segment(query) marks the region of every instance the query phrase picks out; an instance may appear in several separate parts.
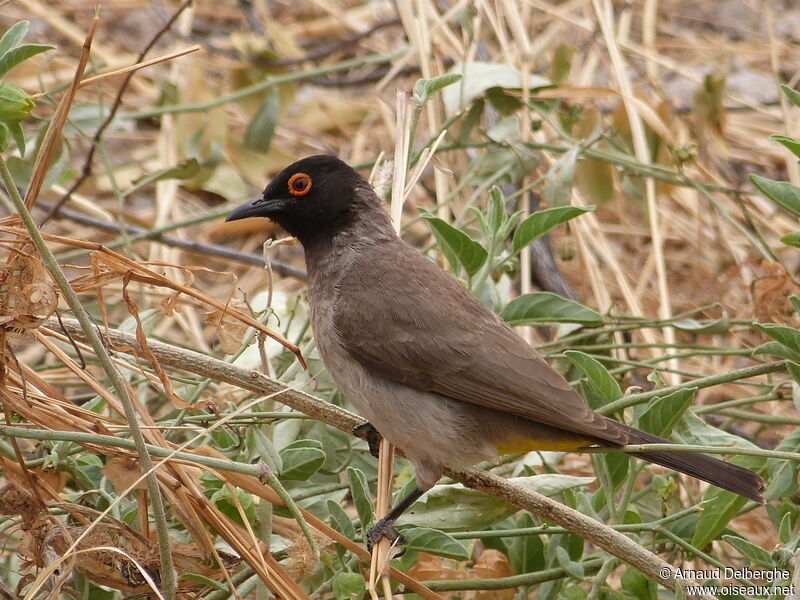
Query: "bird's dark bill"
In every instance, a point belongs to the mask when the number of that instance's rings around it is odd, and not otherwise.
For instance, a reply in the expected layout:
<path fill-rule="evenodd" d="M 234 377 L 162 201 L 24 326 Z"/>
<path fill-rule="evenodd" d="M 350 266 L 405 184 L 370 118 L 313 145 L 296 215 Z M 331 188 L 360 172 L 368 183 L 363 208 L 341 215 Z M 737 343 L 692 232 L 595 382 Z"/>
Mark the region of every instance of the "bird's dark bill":
<path fill-rule="evenodd" d="M 255 217 L 269 218 L 279 208 L 282 203 L 280 200 L 266 200 L 262 197 L 243 204 L 233 209 L 226 218 L 226 222 L 238 220 L 246 218 Z"/>

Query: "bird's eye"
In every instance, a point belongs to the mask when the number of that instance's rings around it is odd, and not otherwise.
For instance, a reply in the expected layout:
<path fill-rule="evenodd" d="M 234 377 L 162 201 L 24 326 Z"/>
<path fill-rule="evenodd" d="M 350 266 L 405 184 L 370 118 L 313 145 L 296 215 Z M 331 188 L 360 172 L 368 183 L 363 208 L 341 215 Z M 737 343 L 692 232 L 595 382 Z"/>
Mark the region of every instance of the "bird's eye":
<path fill-rule="evenodd" d="M 303 196 L 309 192 L 312 186 L 312 181 L 310 176 L 304 173 L 296 173 L 290 177 L 288 183 L 289 193 L 294 196 Z"/>

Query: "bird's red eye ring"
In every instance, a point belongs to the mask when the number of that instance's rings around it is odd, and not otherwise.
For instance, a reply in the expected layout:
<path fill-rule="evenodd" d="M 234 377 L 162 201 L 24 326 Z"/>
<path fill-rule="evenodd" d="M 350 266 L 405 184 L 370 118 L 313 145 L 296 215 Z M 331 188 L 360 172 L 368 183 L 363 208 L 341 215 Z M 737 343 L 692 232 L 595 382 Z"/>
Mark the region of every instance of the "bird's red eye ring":
<path fill-rule="evenodd" d="M 310 176 L 304 173 L 297 173 L 292 175 L 288 181 L 288 185 L 289 193 L 294 196 L 302 196 L 307 194 L 310 190 L 312 186 L 312 181 Z"/>

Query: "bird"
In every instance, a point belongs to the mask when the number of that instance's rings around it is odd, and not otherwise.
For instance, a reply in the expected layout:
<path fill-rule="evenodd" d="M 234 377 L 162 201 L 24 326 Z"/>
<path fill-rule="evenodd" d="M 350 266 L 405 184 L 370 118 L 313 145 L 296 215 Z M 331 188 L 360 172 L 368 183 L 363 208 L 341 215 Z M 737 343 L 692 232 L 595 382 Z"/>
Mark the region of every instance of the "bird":
<path fill-rule="evenodd" d="M 575 451 L 592 446 L 610 449 L 669 441 L 597 413 L 539 353 L 455 278 L 398 236 L 377 194 L 363 176 L 336 156 L 314 154 L 289 165 L 270 181 L 259 198 L 232 209 L 226 221 L 265 216 L 302 243 L 306 263 L 311 326 L 320 357 L 337 385 L 366 421 L 361 425 L 374 435 L 375 431 L 402 451 L 414 468 L 416 487 L 366 533 L 369 548 L 382 537 L 403 542 L 394 525 L 397 518 L 441 478 L 446 468 L 460 469 L 506 454 L 536 450 Z M 679 471 L 763 504 L 764 480 L 755 472 L 696 452 L 649 451 L 631 453 L 636 457 Z"/>

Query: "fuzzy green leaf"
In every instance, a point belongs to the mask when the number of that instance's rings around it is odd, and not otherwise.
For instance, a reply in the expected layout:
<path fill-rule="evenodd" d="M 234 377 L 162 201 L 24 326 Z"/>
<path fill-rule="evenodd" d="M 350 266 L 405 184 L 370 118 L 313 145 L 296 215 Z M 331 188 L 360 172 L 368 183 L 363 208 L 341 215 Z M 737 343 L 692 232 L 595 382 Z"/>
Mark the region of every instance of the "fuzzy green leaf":
<path fill-rule="evenodd" d="M 752 174 L 749 177 L 751 181 L 764 195 L 796 216 L 800 216 L 800 188 L 797 187 L 787 182 L 774 180 Z"/>
<path fill-rule="evenodd" d="M 350 490 L 361 525 L 363 534 L 366 535 L 367 530 L 372 526 L 374 519 L 374 511 L 372 502 L 366 477 L 362 471 L 353 467 L 347 467 L 347 472 Z"/>
<path fill-rule="evenodd" d="M 327 506 L 330 516 L 331 523 L 335 529 L 350 539 L 355 539 L 356 532 L 354 527 L 350 518 L 344 510 L 338 503 L 331 499 L 327 500 Z"/>
<path fill-rule="evenodd" d="M 796 231 L 788 234 L 783 235 L 780 239 L 781 242 L 785 244 L 796 248 L 800 248 L 800 231 Z"/>
<path fill-rule="evenodd" d="M 741 537 L 732 535 L 723 535 L 721 539 L 734 547 L 744 556 L 750 560 L 751 564 L 767 567 L 774 567 L 770 553 L 758 546 Z"/>
<path fill-rule="evenodd" d="M 770 323 L 754 323 L 755 327 L 762 331 L 767 335 L 788 348 L 793 351 L 800 353 L 800 330 L 786 326 Z"/>
<path fill-rule="evenodd" d="M 796 106 L 800 107 L 800 93 L 792 88 L 784 84 L 780 86 L 783 92 L 792 103 Z"/>
<path fill-rule="evenodd" d="M 510 544 L 509 558 L 516 573 L 530 573 L 539 571 L 545 568 L 544 551 L 544 545 L 541 536 L 532 535 L 514 537 Z M 534 527 L 535 523 L 531 515 L 524 511 L 516 523 L 516 528 L 525 528 Z"/>
<path fill-rule="evenodd" d="M 526 246 L 545 234 L 558 225 L 583 214 L 595 210 L 594 206 L 581 207 L 569 206 L 562 206 L 538 211 L 526 218 L 515 231 L 512 242 L 512 253 L 516 254 Z"/>
<path fill-rule="evenodd" d="M 4 76 L 7 72 L 20 63 L 35 55 L 54 48 L 54 46 L 45 44 L 27 44 L 16 47 L 0 56 L 0 77 Z"/>
<path fill-rule="evenodd" d="M 438 91 L 462 79 L 461 73 L 447 73 L 431 79 L 420 79 L 416 81 L 413 93 L 413 101 L 419 106 L 426 104 Z"/>
<path fill-rule="evenodd" d="M 179 580 L 187 580 L 200 582 L 204 588 L 207 586 L 227 593 L 228 589 L 226 584 L 196 573 L 184 573 L 179 576 Z M 89 598 L 94 598 L 91 594 Z"/>
<path fill-rule="evenodd" d="M 335 577 L 332 584 L 332 591 L 335 600 L 358 600 L 364 597 L 366 590 L 366 583 L 362 574 L 350 572 L 340 572 Z"/>
<path fill-rule="evenodd" d="M 26 19 L 18 22 L 7 30 L 0 39 L 0 58 L 13 49 L 18 46 L 27 33 L 29 28 L 30 23 Z"/>
<path fill-rule="evenodd" d="M 585 373 L 592 388 L 608 402 L 614 401 L 622 397 L 622 391 L 617 381 L 613 378 L 605 367 L 596 359 L 580 351 L 574 350 L 569 350 L 564 352 L 567 357 L 571 361 Z"/>
<path fill-rule="evenodd" d="M 279 94 L 276 90 L 272 90 L 264 99 L 256 112 L 250 121 L 245 136 L 245 146 L 258 152 L 265 153 L 269 150 L 274 133 L 280 114 L 280 99 Z"/>
<path fill-rule="evenodd" d="M 467 560 L 469 557 L 469 553 L 463 544 L 449 535 L 441 531 L 435 529 L 423 527 L 416 527 L 403 531 L 406 549 L 425 552 L 457 560 Z"/>
<path fill-rule="evenodd" d="M 775 134 L 770 136 L 770 138 L 780 143 L 792 152 L 796 156 L 800 159 L 800 142 L 792 137 L 781 135 Z"/>
<path fill-rule="evenodd" d="M 30 115 L 35 105 L 33 99 L 23 90 L 18 86 L 10 82 L 0 82 L 0 122 L 4 122 L 8 124 L 17 123 Z"/>
<path fill-rule="evenodd" d="M 280 452 L 283 467 L 280 472 L 280 477 L 283 479 L 304 481 L 308 479 L 320 469 L 325 461 L 326 456 L 318 440 L 297 440 L 283 448 Z"/>
<path fill-rule="evenodd" d="M 649 403 L 638 419 L 638 428 L 662 437 L 667 437 L 689 407 L 698 388 L 683 388 L 664 396 L 659 397 Z"/>
<path fill-rule="evenodd" d="M 485 529 L 518 511 L 516 507 L 498 498 L 479 491 L 466 488 L 459 484 L 439 484 L 427 492 L 424 497 L 415 503 L 413 511 L 408 511 L 399 518 L 397 524 L 401 527 L 410 525 L 433 528 L 444 531 L 460 531 L 472 529 Z M 578 477 L 560 474 L 542 474 L 533 476 L 512 478 L 509 480 L 526 488 L 551 497 L 575 487 L 588 485 L 595 480 L 590 477 Z"/>
<path fill-rule="evenodd" d="M 25 157 L 26 146 L 24 133 L 19 123 L 5 123 L 18 148 L 21 157 Z"/>
<path fill-rule="evenodd" d="M 798 473 L 800 469 L 800 463 L 794 460 L 776 459 L 771 458 L 766 461 L 769 474 L 769 485 L 764 495 L 765 499 L 770 500 L 793 496 L 798 490 Z M 781 441 L 775 449 L 776 451 L 795 452 L 800 452 L 800 429 L 796 429 Z"/>
<path fill-rule="evenodd" d="M 533 292 L 513 299 L 501 311 L 500 316 L 508 323 L 514 325 L 523 325 L 541 323 L 575 323 L 595 327 L 602 325 L 604 320 L 602 315 L 583 305 L 550 292 Z"/>
<path fill-rule="evenodd" d="M 777 356 L 792 361 L 800 363 L 800 353 L 796 352 L 779 342 L 771 341 L 772 342 L 767 342 L 753 349 L 752 354 L 755 355 L 767 354 Z"/>
<path fill-rule="evenodd" d="M 685 319 L 671 323 L 671 326 L 680 330 L 698 334 L 724 334 L 728 332 L 730 325 L 730 321 L 727 314 L 718 320 L 707 320 Z"/>
<path fill-rule="evenodd" d="M 478 272 L 488 258 L 488 252 L 483 246 L 469 237 L 466 233 L 429 213 L 421 214 L 429 223 L 439 245 L 453 268 L 463 267 L 467 274 L 471 276 Z"/>

